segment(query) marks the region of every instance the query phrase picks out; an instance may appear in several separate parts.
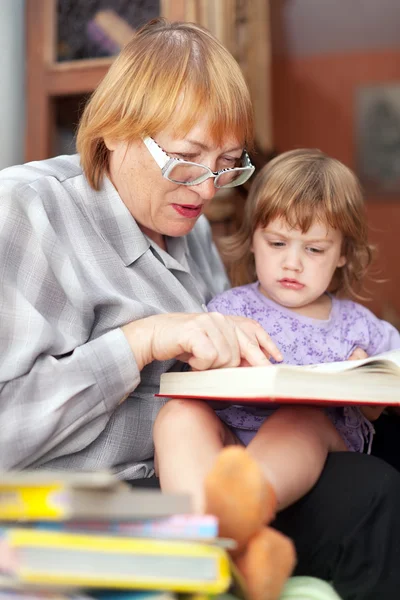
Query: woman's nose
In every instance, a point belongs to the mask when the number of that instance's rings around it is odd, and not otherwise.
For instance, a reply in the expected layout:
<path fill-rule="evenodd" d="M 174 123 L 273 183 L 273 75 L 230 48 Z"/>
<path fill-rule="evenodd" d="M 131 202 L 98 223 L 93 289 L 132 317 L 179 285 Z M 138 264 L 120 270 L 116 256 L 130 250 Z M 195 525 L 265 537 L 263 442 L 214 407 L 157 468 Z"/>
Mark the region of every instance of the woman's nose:
<path fill-rule="evenodd" d="M 203 200 L 210 200 L 216 195 L 217 189 L 214 184 L 215 179 L 211 177 L 200 184 L 192 187 L 199 195 Z"/>

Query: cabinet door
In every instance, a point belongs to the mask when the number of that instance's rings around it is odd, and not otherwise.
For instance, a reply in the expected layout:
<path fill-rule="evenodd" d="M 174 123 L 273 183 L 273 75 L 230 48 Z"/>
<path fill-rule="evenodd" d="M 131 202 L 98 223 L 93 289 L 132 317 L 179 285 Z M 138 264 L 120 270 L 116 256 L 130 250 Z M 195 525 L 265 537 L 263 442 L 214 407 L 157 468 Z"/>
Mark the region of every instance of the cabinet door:
<path fill-rule="evenodd" d="M 83 106 L 86 96 L 90 94 L 107 72 L 114 57 L 57 61 L 57 0 L 26 0 L 27 59 L 26 82 L 27 106 L 25 156 L 26 161 L 43 159 L 54 155 L 56 146 L 57 117 L 61 106 L 76 106 L 76 110 L 66 111 L 72 131 L 79 117 L 78 110 Z M 160 0 L 160 14 L 170 20 L 194 21 L 210 29 L 233 54 L 242 68 L 250 89 L 254 107 L 256 128 L 256 143 L 259 157 L 267 156 L 272 148 L 270 85 L 270 64 L 271 60 L 269 6 L 269 0 L 202 0 Z M 229 210 L 225 200 L 219 209 L 217 201 L 212 204 L 216 220 L 227 220 L 228 214 L 241 212 L 234 209 Z"/>
<path fill-rule="evenodd" d="M 250 2 L 245 0 L 161 0 L 161 12 L 170 21 L 191 21 L 202 25 L 209 29 L 229 50 L 237 60 L 242 69 L 249 87 L 253 103 L 255 117 L 257 149 L 263 154 L 268 155 L 273 149 L 272 130 L 271 99 L 271 52 L 270 13 L 269 0 L 254 0 Z"/>

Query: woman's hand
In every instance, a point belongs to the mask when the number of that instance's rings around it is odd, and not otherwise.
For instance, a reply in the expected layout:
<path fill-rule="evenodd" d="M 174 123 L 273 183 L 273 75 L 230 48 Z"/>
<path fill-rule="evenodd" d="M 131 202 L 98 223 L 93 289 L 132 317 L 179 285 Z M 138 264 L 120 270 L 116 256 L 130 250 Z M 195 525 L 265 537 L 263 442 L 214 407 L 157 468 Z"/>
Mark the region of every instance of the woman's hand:
<path fill-rule="evenodd" d="M 272 357 L 277 361 L 282 361 L 282 355 L 260 324 L 246 317 L 228 316 L 213 312 L 192 314 L 175 313 L 156 315 L 132 322 L 121 328 L 127 339 L 140 369 L 154 360 L 165 360 L 176 358 L 190 364 L 193 369 L 201 370 L 214 368 L 238 366 L 242 364 L 257 366 L 270 364 L 268 358 Z"/>

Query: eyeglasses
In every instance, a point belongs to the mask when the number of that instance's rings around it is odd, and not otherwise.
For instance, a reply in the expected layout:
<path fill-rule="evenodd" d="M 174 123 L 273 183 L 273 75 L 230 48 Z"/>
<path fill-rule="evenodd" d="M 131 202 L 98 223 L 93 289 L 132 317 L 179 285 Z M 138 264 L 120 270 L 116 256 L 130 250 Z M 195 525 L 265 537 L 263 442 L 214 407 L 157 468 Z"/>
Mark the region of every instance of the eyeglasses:
<path fill-rule="evenodd" d="M 214 178 L 214 184 L 216 188 L 231 188 L 245 183 L 251 176 L 255 170 L 246 151 L 242 152 L 242 167 L 227 168 L 214 172 L 207 166 L 177 158 L 172 158 L 150 137 L 145 137 L 143 141 L 153 158 L 161 169 L 163 177 L 172 182 L 177 184 L 189 186 L 198 185 L 212 177 Z"/>

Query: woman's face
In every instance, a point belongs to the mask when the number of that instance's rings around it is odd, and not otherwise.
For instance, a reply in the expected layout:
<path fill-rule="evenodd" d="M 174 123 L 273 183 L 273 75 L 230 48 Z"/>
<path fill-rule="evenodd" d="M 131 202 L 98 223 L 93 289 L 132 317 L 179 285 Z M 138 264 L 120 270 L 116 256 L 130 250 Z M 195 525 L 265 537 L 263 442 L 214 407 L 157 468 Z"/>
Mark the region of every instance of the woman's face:
<path fill-rule="evenodd" d="M 110 175 L 113 183 L 126 206 L 144 233 L 161 246 L 165 247 L 163 235 L 175 237 L 185 235 L 191 231 L 196 222 L 216 193 L 213 177 L 196 186 L 186 186 L 173 183 L 162 177 L 161 170 L 143 142 L 139 140 L 131 143 L 105 140 L 110 153 Z M 243 146 L 235 139 L 227 136 L 218 147 L 210 135 L 207 120 L 203 119 L 182 138 L 176 138 L 171 130 L 164 130 L 155 135 L 153 140 L 170 156 L 202 164 L 214 171 L 234 166 L 243 151 Z"/>

